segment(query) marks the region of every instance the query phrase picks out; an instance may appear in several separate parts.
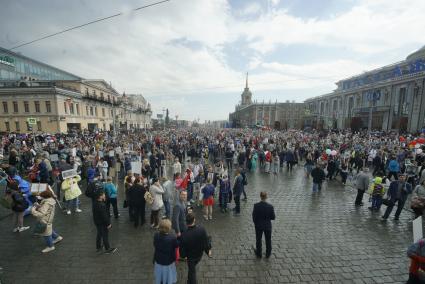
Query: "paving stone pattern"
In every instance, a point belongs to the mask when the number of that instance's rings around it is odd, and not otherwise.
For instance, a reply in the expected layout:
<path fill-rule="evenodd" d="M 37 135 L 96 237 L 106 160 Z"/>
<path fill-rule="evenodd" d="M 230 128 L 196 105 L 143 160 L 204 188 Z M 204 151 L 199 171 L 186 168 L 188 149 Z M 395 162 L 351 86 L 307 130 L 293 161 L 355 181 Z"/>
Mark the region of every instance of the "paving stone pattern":
<path fill-rule="evenodd" d="M 281 172 L 278 177 L 261 173 L 249 174 L 248 201 L 242 203 L 242 214 L 238 218 L 229 213 L 223 215 L 216 206 L 212 221 L 203 221 L 200 209 L 196 210 L 198 223 L 202 223 L 213 238 L 213 258 L 204 257 L 198 267 L 198 283 L 390 283 L 402 283 L 406 281 L 409 261 L 406 255 L 406 248 L 412 241 L 412 214 L 404 210 L 398 223 L 390 218 L 386 223 L 380 220 L 380 214 L 368 212 L 366 196 L 364 207 L 354 208 L 355 189 L 344 187 L 336 180 L 326 184 L 320 194 L 311 194 L 311 180 L 305 179 L 302 168 L 297 168 L 293 173 Z M 64 237 L 64 241 L 56 246 L 56 250 L 46 255 L 39 252 L 45 247 L 43 239 L 32 237 L 30 231 L 15 234 L 11 232 L 13 225 L 11 215 L 0 221 L 0 265 L 3 269 L 0 283 L 153 283 L 153 230 L 146 226 L 136 229 L 129 223 L 127 211 L 120 207 L 121 217 L 112 221 L 113 227 L 110 234 L 111 245 L 119 247 L 117 253 L 112 255 L 97 254 L 95 250 L 95 229 L 92 219 L 89 200 L 82 196 L 82 213 L 69 216 L 57 212 L 54 228 Z M 251 248 L 256 242 L 251 216 L 253 206 L 262 190 L 269 192 L 269 201 L 274 205 L 276 213 L 272 235 L 273 251 L 270 259 L 256 259 Z M 178 283 L 185 283 L 187 275 L 186 263 L 182 262 L 178 264 Z M 33 217 L 26 217 L 25 223 L 33 226 L 35 222 Z M 122 208 L 122 197 L 118 203 Z"/>

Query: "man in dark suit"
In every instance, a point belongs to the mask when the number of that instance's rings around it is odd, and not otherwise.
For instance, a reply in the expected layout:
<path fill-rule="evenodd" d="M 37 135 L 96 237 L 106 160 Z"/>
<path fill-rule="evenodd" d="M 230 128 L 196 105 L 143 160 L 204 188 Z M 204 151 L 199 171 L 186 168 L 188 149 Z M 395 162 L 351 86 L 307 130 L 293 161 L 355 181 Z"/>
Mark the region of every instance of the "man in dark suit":
<path fill-rule="evenodd" d="M 252 216 L 255 227 L 256 237 L 256 248 L 254 248 L 255 253 L 258 259 L 262 257 L 262 236 L 264 232 L 266 244 L 266 258 L 270 258 L 272 248 L 271 243 L 271 237 L 272 227 L 271 220 L 275 220 L 274 207 L 270 204 L 266 202 L 267 198 L 267 192 L 261 192 L 260 195 L 261 201 L 255 204 L 254 205 Z"/>
<path fill-rule="evenodd" d="M 383 216 L 382 215 L 383 220 L 387 220 L 392 211 L 395 204 L 397 201 L 397 210 L 395 214 L 394 220 L 398 220 L 408 196 L 408 195 L 412 193 L 412 185 L 406 181 L 406 174 L 401 173 L 398 180 L 392 181 L 389 187 L 387 194 L 390 200 L 386 210 Z"/>

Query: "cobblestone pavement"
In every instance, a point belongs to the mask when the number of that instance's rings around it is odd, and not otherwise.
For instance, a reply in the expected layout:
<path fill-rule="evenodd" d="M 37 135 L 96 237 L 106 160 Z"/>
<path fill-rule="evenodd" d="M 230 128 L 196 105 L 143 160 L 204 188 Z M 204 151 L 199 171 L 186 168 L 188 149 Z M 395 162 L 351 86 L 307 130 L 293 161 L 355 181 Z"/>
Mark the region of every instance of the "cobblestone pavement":
<path fill-rule="evenodd" d="M 249 175 L 248 202 L 242 202 L 242 214 L 238 217 L 221 213 L 215 207 L 212 221 L 203 221 L 201 213 L 197 209 L 198 223 L 203 223 L 213 239 L 213 259 L 204 257 L 198 267 L 198 283 L 285 283 L 400 283 L 406 281 L 409 262 L 405 251 L 412 239 L 412 214 L 404 210 L 399 222 L 389 219 L 386 223 L 380 222 L 380 215 L 370 213 L 366 205 L 360 208 L 353 207 L 355 192 L 352 187 L 343 187 L 336 180 L 326 184 L 320 194 L 311 195 L 311 181 L 304 178 L 302 169 L 298 168 L 293 173 L 281 172 L 278 177 L 258 173 Z M 45 245 L 42 239 L 33 237 L 29 231 L 18 234 L 12 233 L 12 218 L 8 217 L 0 221 L 1 238 L 0 245 L 0 266 L 4 268 L 1 277 L 3 283 L 153 283 L 153 230 L 146 226 L 136 229 L 129 224 L 127 213 L 122 207 L 120 220 L 113 219 L 113 227 L 110 235 L 111 243 L 119 249 L 115 255 L 98 255 L 95 251 L 95 228 L 92 221 L 89 199 L 82 197 L 82 214 L 67 216 L 58 212 L 54 226 L 64 238 L 63 242 L 57 245 L 56 250 L 46 255 L 40 254 Z M 268 190 L 270 202 L 275 206 L 276 220 L 273 224 L 273 251 L 270 259 L 257 260 L 251 249 L 256 240 L 251 217 L 253 203 L 257 201 L 260 190 Z M 178 283 L 185 283 L 187 270 L 184 262 L 178 265 Z M 31 217 L 26 217 L 25 222 L 33 226 L 35 220 Z M 122 197 L 118 204 L 122 205 Z"/>

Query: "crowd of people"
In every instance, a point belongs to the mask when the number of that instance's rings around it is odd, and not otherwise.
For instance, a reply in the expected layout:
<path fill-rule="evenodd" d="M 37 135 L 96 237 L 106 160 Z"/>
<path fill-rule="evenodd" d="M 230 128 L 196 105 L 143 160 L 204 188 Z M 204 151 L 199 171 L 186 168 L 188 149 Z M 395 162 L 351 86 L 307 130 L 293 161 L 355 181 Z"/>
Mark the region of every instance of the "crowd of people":
<path fill-rule="evenodd" d="M 0 154 L 2 161 L 2 183 L 7 186 L 6 194 L 2 198 L 2 204 L 14 211 L 16 223 L 13 232 L 22 232 L 30 228 L 24 225 L 24 214 L 32 214 L 38 219 L 35 230 L 45 238 L 46 246 L 42 253 L 51 252 L 63 238 L 53 228 L 55 207 L 60 206 L 66 214 L 79 214 L 82 210 L 80 204 L 88 201 L 80 196 L 84 193 L 90 199 L 94 223 L 97 229 L 96 248 L 98 252 L 113 253 L 118 249 L 109 245 L 108 233 L 111 228 L 111 216 L 121 219 L 122 207 L 128 209 L 128 218 L 135 228 L 144 227 L 146 210 L 150 208 L 150 227 L 159 231 L 154 237 L 155 257 L 155 275 L 158 283 L 174 283 L 176 279 L 175 261 L 186 258 L 188 267 L 188 283 L 196 283 L 196 266 L 204 252 L 211 257 L 211 238 L 202 226 L 196 224 L 197 207 L 204 207 L 199 217 L 208 221 L 213 219 L 215 208 L 225 215 L 231 208 L 236 217 L 241 213 L 241 201 L 247 200 L 246 190 L 249 173 L 259 173 L 276 177 L 283 171 L 292 172 L 295 166 L 304 167 L 305 177 L 313 180 L 312 194 L 320 194 L 324 182 L 356 187 L 357 195 L 353 202 L 354 206 L 363 206 L 364 194 L 369 194 L 371 213 L 380 212 L 382 204 L 387 206 L 382 220 L 387 221 L 396 203 L 397 207 L 394 219 L 398 220 L 407 200 L 415 216 L 421 216 L 425 207 L 425 139 L 422 134 L 401 136 L 394 133 L 308 132 L 294 130 L 284 131 L 241 129 L 195 129 L 129 132 L 114 138 L 109 132 L 29 135 L 8 134 L 2 136 Z M 255 251 L 257 257 L 261 257 L 261 235 L 266 234 L 266 258 L 271 255 L 271 225 L 259 226 Z M 31 184 L 47 184 L 46 190 L 35 196 L 31 195 Z M 269 207 L 262 204 L 270 220 L 275 219 Z M 118 200 L 120 189 L 124 200 Z M 260 198 L 265 201 L 267 193 Z"/>

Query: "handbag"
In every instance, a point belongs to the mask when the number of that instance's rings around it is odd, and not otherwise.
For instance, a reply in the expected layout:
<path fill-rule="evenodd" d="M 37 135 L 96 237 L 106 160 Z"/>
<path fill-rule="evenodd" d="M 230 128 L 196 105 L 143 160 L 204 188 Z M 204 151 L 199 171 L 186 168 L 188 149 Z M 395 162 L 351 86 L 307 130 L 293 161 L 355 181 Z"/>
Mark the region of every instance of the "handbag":
<path fill-rule="evenodd" d="M 42 234 L 46 231 L 47 227 L 47 224 L 42 222 L 38 222 L 35 226 L 33 231 L 35 235 L 36 234 Z"/>
<path fill-rule="evenodd" d="M 388 198 L 382 200 L 382 204 L 386 206 L 392 206 L 394 205 L 392 201 Z"/>

